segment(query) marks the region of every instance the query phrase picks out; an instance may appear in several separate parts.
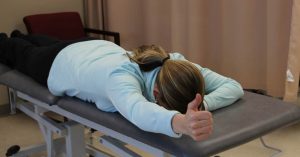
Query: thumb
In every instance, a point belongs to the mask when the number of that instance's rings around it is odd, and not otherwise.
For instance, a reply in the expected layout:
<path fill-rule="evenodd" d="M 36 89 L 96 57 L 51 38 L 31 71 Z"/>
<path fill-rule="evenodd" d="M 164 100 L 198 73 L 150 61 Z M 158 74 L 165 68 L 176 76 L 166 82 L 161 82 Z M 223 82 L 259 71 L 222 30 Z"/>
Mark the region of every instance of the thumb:
<path fill-rule="evenodd" d="M 198 110 L 199 106 L 202 100 L 202 98 L 200 94 L 198 93 L 197 93 L 194 99 L 194 100 L 191 101 L 188 105 L 187 110 L 199 111 Z"/>

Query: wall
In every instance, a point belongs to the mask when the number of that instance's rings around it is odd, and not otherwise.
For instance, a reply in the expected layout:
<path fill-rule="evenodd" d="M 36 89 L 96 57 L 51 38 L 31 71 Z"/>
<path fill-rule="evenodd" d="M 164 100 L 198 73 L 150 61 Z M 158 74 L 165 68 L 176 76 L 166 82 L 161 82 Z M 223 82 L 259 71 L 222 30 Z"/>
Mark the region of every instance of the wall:
<path fill-rule="evenodd" d="M 8 34 L 9 35 L 12 30 L 17 29 L 18 29 L 23 32 L 26 33 L 26 29 L 24 24 L 23 23 L 22 18 L 27 15 L 42 13 L 56 12 L 65 11 L 76 11 L 83 15 L 83 0 L 40 0 L 42 1 L 36 0 L 1 0 L 0 3 L 0 20 L 1 18 L 0 27 L 0 32 L 4 32 Z M 7 94 L 7 90 L 5 87 L 0 85 L 0 105 L 7 104 L 8 102 Z"/>
<path fill-rule="evenodd" d="M 185 0 L 143 0 L 109 0 L 107 3 L 107 27 L 111 30 L 120 32 L 121 36 L 121 46 L 129 50 L 143 44 L 158 44 L 168 51 L 174 51 L 182 53 L 186 58 L 218 73 L 237 80 L 244 88 L 259 89 L 265 90 L 270 95 L 276 97 L 282 97 L 284 93 L 284 88 L 286 73 L 287 58 L 289 46 L 290 22 L 293 0 Z"/>

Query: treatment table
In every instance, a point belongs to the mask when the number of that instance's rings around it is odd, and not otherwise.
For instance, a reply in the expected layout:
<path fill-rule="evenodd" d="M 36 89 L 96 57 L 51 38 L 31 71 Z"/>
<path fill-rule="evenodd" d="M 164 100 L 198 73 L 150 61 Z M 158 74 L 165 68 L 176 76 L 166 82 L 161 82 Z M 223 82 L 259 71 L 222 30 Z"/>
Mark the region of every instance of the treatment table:
<path fill-rule="evenodd" d="M 11 156 L 20 156 L 46 150 L 48 157 L 55 156 L 60 152 L 69 157 L 81 157 L 87 154 L 94 156 L 109 156 L 95 148 L 85 139 L 86 128 L 90 128 L 98 131 L 105 135 L 100 136 L 99 142 L 121 156 L 140 156 L 123 145 L 128 144 L 150 153 L 155 156 L 204 157 L 213 155 L 245 143 L 257 138 L 259 138 L 276 129 L 299 122 L 300 116 L 300 107 L 294 104 L 284 102 L 278 99 L 245 91 L 245 95 L 239 100 L 233 104 L 227 107 L 219 109 L 213 112 L 214 125 L 214 130 L 211 136 L 206 140 L 199 142 L 194 141 L 189 137 L 185 135 L 179 138 L 173 138 L 165 135 L 143 131 L 135 126 L 124 118 L 118 113 L 110 113 L 101 111 L 93 104 L 78 99 L 73 97 L 57 97 L 51 94 L 46 87 L 42 86 L 23 74 L 17 71 L 0 64 L 0 84 L 4 84 L 9 88 L 9 92 L 11 108 L 13 114 L 17 108 L 37 121 L 44 136 L 45 140 L 45 144 L 30 148 L 22 149 L 14 154 L 8 154 Z M 50 111 L 63 116 L 68 120 L 61 122 L 57 122 L 46 116 L 45 113 Z M 53 138 L 53 134 L 58 134 L 61 138 Z"/>

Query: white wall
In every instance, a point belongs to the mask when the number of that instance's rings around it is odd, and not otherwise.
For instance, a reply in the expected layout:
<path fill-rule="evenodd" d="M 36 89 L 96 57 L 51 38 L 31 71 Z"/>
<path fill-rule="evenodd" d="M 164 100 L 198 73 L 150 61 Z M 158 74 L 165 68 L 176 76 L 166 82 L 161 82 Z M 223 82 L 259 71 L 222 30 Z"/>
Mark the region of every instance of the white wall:
<path fill-rule="evenodd" d="M 1 0 L 0 3 L 0 32 L 4 32 L 8 34 L 9 35 L 12 30 L 17 29 L 27 34 L 25 26 L 22 20 L 24 16 L 33 14 L 44 13 L 54 12 L 69 11 L 76 11 L 83 15 L 83 0 Z M 5 87 L 0 85 L 0 105 L 6 104 L 8 103 L 7 92 L 6 88 Z"/>

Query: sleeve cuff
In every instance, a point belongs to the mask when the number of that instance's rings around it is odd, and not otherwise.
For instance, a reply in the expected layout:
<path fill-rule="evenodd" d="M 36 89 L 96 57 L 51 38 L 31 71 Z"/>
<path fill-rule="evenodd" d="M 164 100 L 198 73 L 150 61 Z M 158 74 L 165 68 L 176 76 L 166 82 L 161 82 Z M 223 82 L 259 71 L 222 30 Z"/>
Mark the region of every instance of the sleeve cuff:
<path fill-rule="evenodd" d="M 208 111 L 208 105 L 205 99 L 204 99 L 203 103 L 205 111 Z"/>
<path fill-rule="evenodd" d="M 171 119 L 170 120 L 170 126 L 171 130 L 168 131 L 172 134 L 169 136 L 173 137 L 178 138 L 182 136 L 182 133 L 178 133 L 174 132 L 172 124 L 173 117 L 177 114 L 179 114 L 179 112 L 177 111 L 175 111 Z"/>

